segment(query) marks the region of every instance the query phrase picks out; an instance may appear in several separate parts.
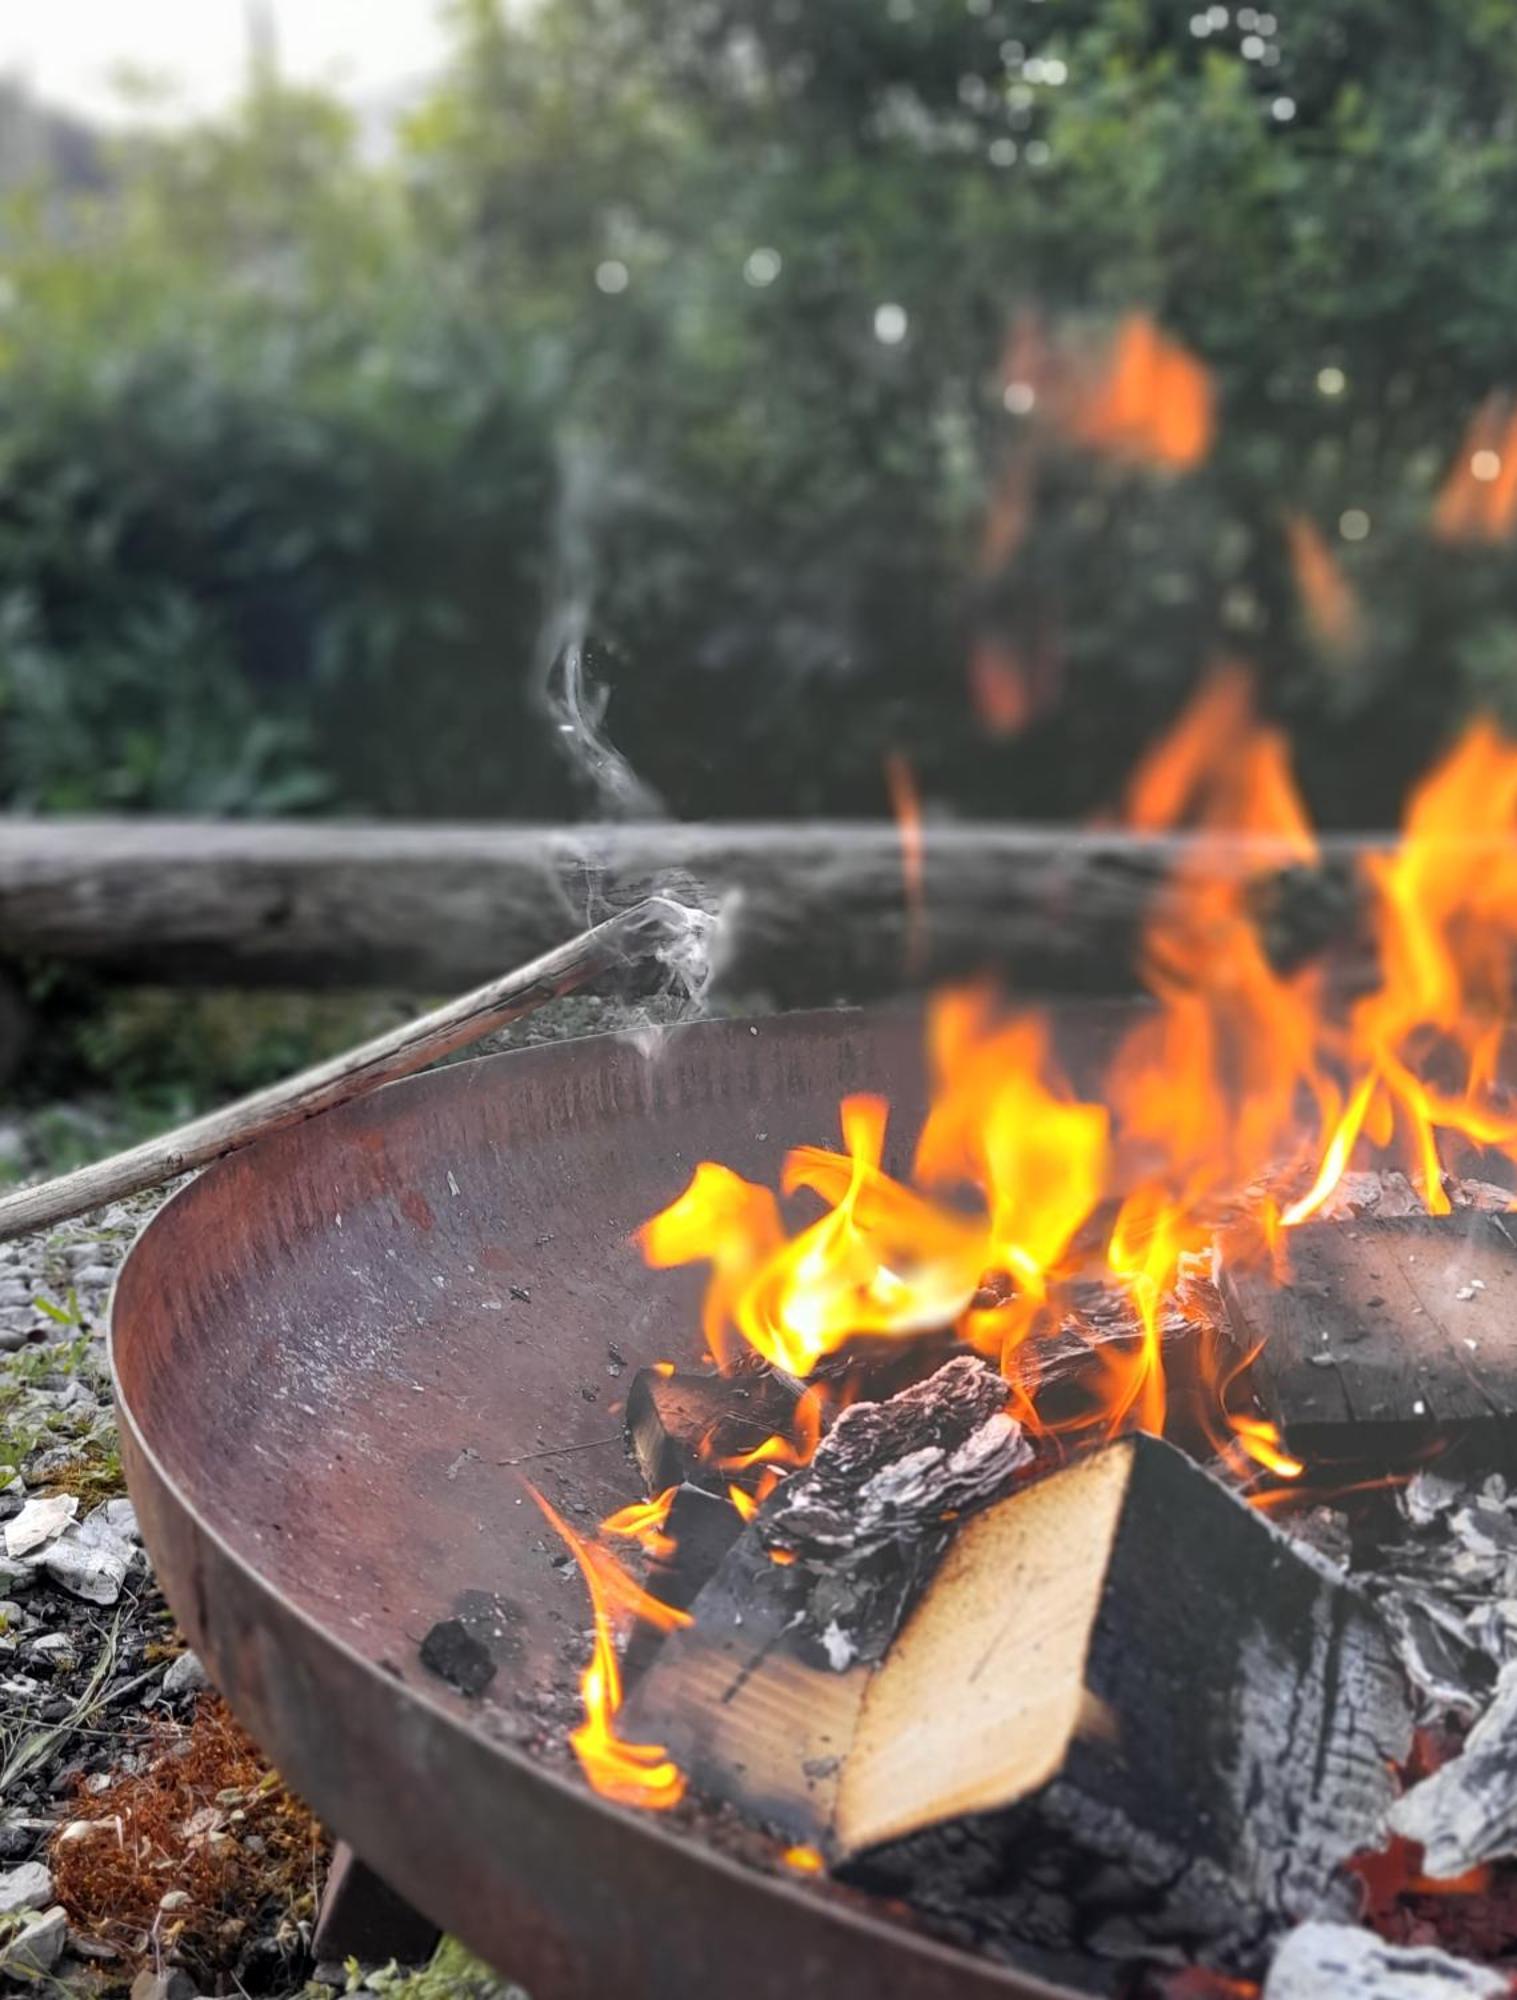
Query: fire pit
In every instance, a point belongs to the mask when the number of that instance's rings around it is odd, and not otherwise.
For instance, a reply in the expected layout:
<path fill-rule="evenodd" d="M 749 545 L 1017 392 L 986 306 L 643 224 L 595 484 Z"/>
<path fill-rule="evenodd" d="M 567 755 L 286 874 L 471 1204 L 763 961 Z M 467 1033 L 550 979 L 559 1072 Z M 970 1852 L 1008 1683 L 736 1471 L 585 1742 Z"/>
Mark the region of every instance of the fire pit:
<path fill-rule="evenodd" d="M 1258 877 L 1217 874 L 1200 844 L 1181 861 L 1145 932 L 1147 1002 L 1002 1007 L 982 988 L 936 995 L 925 1015 L 835 1013 L 677 1029 L 653 1054 L 605 1040 L 495 1059 L 404 1084 L 217 1166 L 159 1215 L 124 1270 L 114 1316 L 125 1452 L 145 1529 L 178 1612 L 235 1708 L 314 1805 L 392 1885 L 531 1986 L 535 1996 L 694 1994 L 741 1966 L 745 1992 L 1254 1994 L 1287 1933 L 1265 2000 L 1295 1994 L 1293 1965 L 1446 1934 L 1415 1899 L 1464 1896 L 1450 1934 L 1495 1957 L 1517 1834 L 1501 1732 L 1517 1707 L 1517 1525 L 1505 1479 L 1517 1440 L 1517 1234 L 1509 1218 L 1517 1109 L 1504 1076 L 1517 863 L 1493 864 L 1449 832 L 1498 771 L 1517 798 L 1517 754 L 1476 729 L 1414 797 L 1402 846 L 1369 874 L 1379 976 L 1345 994 L 1320 967 L 1276 963 L 1263 937 Z M 1223 675 L 1134 779 L 1133 820 L 1271 832 L 1279 865 L 1313 858 L 1278 736 L 1254 724 L 1245 687 Z"/>
<path fill-rule="evenodd" d="M 689 1834 L 598 1801 L 563 1759 L 535 1755 L 531 1744 L 575 1720 L 584 1598 L 523 1477 L 584 1529 L 636 1495 L 619 1407 L 639 1365 L 697 1362 L 699 1275 L 647 1269 L 630 1235 L 707 1154 L 759 1177 L 776 1173 L 786 1148 L 831 1129 L 841 1093 L 871 1086 L 892 1092 L 904 1137 L 922 1097 L 919 1021 L 842 1012 L 672 1030 L 654 1061 L 609 1038 L 487 1058 L 399 1085 L 212 1169 L 161 1211 L 121 1274 L 112 1319 L 124 1454 L 147 1537 L 176 1612 L 234 1709 L 316 1810 L 416 1905 L 522 1981 L 535 1996 L 703 1996 L 739 1966 L 752 1996 L 879 1992 L 928 1997 L 1056 1992 L 940 1946 L 826 1890 L 747 1867 Z M 469 1591 L 499 1595 L 511 1634 L 488 1704 L 468 1702 L 418 1663 L 418 1640 Z M 1095 1059 L 1111 1040 L 1120 1010 L 1089 1005 L 1065 1014 L 1070 1064 Z"/>

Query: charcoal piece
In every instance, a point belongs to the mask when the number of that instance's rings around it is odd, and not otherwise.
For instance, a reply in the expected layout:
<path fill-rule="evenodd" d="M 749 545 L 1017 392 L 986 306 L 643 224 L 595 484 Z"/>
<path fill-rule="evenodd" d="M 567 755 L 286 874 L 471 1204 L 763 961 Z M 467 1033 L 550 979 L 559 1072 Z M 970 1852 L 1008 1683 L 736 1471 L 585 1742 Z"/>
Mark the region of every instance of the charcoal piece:
<path fill-rule="evenodd" d="M 1485 1862 L 1517 1856 L 1517 1666 L 1516 1662 L 1502 1669 L 1491 1704 L 1470 1732 L 1461 1752 L 1411 1789 L 1395 1804 L 1390 1817 L 1393 1830 L 1423 1846 L 1423 1872 L 1436 1879 L 1452 1879 Z"/>
<path fill-rule="evenodd" d="M 1403 1948 L 1390 1945 L 1368 1930 L 1351 1925 L 1309 1922 L 1289 1934 L 1275 1952 L 1260 2000 L 1506 2000 L 1511 1990 L 1508 1974 L 1458 1958 L 1430 1946 Z"/>
<path fill-rule="evenodd" d="M 635 1376 L 627 1397 L 625 1422 L 629 1439 L 650 1495 L 687 1482 L 723 1492 L 731 1475 L 719 1463 L 754 1451 L 771 1435 L 788 1435 L 793 1431 L 798 1398 L 794 1386 L 768 1369 L 734 1375 L 665 1373 L 645 1368 Z"/>
<path fill-rule="evenodd" d="M 435 1623 L 420 1643 L 420 1659 L 425 1667 L 466 1695 L 478 1697 L 496 1676 L 497 1666 L 488 1645 L 470 1631 L 462 1619 L 453 1618 Z"/>
<path fill-rule="evenodd" d="M 1280 1283 L 1267 1265 L 1224 1270 L 1221 1287 L 1231 1334 L 1240 1352 L 1257 1353 L 1248 1381 L 1294 1454 L 1317 1467 L 1326 1462 L 1379 1467 L 1409 1463 L 1436 1442 L 1459 1442 L 1483 1462 L 1500 1463 L 1517 1453 L 1517 1219 L 1467 1209 L 1448 1215 L 1307 1224 L 1287 1233 L 1288 1280 Z"/>
<path fill-rule="evenodd" d="M 786 1480 L 737 1540 L 692 1605 L 694 1624 L 668 1636 L 627 1702 L 620 1725 L 625 1735 L 664 1742 L 698 1789 L 739 1802 L 804 1839 L 829 1820 L 841 1755 L 848 1746 L 868 1676 L 951 1538 L 953 1523 L 942 1518 L 998 1498 L 1026 1464 L 1030 1451 L 1019 1426 L 1005 1414 L 1006 1386 L 982 1361 L 960 1356 L 929 1379 L 882 1404 L 850 1406 L 818 1449 L 811 1466 Z"/>

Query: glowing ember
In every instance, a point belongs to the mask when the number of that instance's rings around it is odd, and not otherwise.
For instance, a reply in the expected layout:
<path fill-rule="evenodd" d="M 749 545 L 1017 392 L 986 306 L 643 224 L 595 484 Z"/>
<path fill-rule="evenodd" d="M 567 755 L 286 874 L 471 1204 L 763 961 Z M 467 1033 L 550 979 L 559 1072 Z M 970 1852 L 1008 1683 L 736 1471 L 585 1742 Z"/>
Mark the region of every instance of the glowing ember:
<path fill-rule="evenodd" d="M 1444 540 L 1471 543 L 1498 543 L 1508 538 L 1517 520 L 1517 415 L 1510 395 L 1500 390 L 1488 397 L 1475 414 L 1435 504 L 1432 517 L 1433 532 Z"/>
<path fill-rule="evenodd" d="M 622 1700 L 620 1671 L 612 1630 L 617 1611 L 653 1617 L 666 1628 L 688 1622 L 687 1615 L 664 1606 L 639 1589 L 606 1552 L 584 1542 L 539 1492 L 528 1487 L 539 1508 L 569 1548 L 579 1566 L 591 1602 L 594 1624 L 593 1655 L 580 1680 L 585 1717 L 568 1739 L 593 1787 L 605 1796 L 627 1805 L 659 1810 L 675 1806 L 684 1793 L 684 1777 L 662 1746 L 627 1742 L 617 1735 L 614 1722 Z"/>
<path fill-rule="evenodd" d="M 808 1846 L 792 1846 L 785 1851 L 781 1858 L 785 1866 L 797 1872 L 815 1874 L 823 1871 L 825 1864 L 824 1858 L 816 1848 Z"/>

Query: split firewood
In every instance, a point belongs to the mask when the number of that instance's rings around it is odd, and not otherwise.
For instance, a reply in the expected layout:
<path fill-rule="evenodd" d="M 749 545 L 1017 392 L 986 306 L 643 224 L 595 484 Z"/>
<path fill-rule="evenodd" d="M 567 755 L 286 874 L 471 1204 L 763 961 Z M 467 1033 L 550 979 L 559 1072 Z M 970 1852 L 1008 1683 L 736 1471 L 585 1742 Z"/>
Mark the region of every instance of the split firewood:
<path fill-rule="evenodd" d="M 1406 1949 L 1387 1944 L 1374 1933 L 1354 1925 L 1312 1922 L 1299 1926 L 1278 1946 L 1260 2000 L 1509 2000 L 1512 1982 L 1506 1973 L 1453 1956 L 1429 1945 Z"/>
<path fill-rule="evenodd" d="M 1488 1861 L 1517 1856 L 1517 1662 L 1502 1669 L 1490 1707 L 1471 1730 L 1460 1753 L 1415 1786 L 1395 1803 L 1390 1818 L 1393 1830 L 1423 1847 L 1423 1872 L 1436 1879 L 1452 1879 Z"/>
<path fill-rule="evenodd" d="M 798 1394 L 790 1380 L 768 1369 L 731 1375 L 669 1372 L 652 1367 L 638 1371 L 627 1395 L 625 1422 L 629 1440 L 650 1495 L 687 1482 L 725 1492 L 738 1460 L 760 1449 L 771 1436 L 789 1437 L 795 1429 Z"/>
<path fill-rule="evenodd" d="M 1255 1965 L 1270 1935 L 1304 1916 L 1351 1913 L 1357 1893 L 1341 1864 L 1382 1837 L 1393 1766 L 1407 1751 L 1410 1728 L 1400 1677 L 1374 1614 L 1346 1587 L 1296 1552 L 1284 1536 L 1170 1447 L 1147 1436 L 1122 1441 L 1034 1485 L 1007 1493 L 1019 1458 L 975 1431 L 934 1464 L 909 1451 L 855 1479 L 843 1458 L 851 1422 L 890 1426 L 895 1403 L 844 1413 L 809 1474 L 796 1475 L 760 1513 L 693 1604 L 693 1624 L 667 1639 L 627 1710 L 628 1733 L 667 1743 L 697 1789 L 734 1801 L 821 1848 L 838 1872 L 881 1893 L 905 1899 L 948 1934 L 1010 1957 L 1025 1945 L 1127 1957 L 1182 1945 L 1242 1970 Z M 963 1505 L 963 1468 L 975 1460 L 993 1476 Z"/>
<path fill-rule="evenodd" d="M 1241 1352 L 1258 1351 L 1248 1379 L 1293 1454 L 1310 1463 L 1404 1464 L 1433 1443 L 1461 1441 L 1480 1460 L 1500 1461 L 1517 1448 L 1517 1218 L 1469 1210 L 1447 1215 L 1308 1224 L 1287 1235 L 1288 1280 L 1281 1283 L 1267 1265 L 1224 1270 L 1221 1287 L 1232 1337 Z"/>
<path fill-rule="evenodd" d="M 802 1838 L 811 1838 L 830 1814 L 842 1754 L 851 1740 L 867 1678 L 951 1536 L 951 1519 L 1000 1495 L 1031 1457 L 1023 1431 L 1005 1412 L 1006 1384 L 982 1362 L 966 1355 L 884 1404 L 853 1404 L 841 1414 L 807 1469 L 785 1480 L 694 1601 L 695 1623 L 667 1638 L 623 1709 L 623 1733 L 664 1741 L 698 1790 L 741 1802 Z"/>

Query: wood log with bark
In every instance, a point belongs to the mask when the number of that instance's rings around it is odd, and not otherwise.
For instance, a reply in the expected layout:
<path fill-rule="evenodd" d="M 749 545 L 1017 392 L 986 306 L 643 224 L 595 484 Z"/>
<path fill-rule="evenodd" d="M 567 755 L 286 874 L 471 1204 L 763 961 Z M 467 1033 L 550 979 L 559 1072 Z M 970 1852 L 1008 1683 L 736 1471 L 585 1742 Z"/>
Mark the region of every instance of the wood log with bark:
<path fill-rule="evenodd" d="M 481 981 L 502 963 L 539 953 L 568 931 L 685 877 L 740 907 L 728 977 L 735 991 L 763 989 L 784 1003 L 814 1004 L 894 990 L 902 983 L 912 919 L 903 893 L 900 836 L 890 823 L 588 825 L 570 828 L 11 819 L 0 825 L 0 955 L 85 965 L 98 975 L 147 982 L 319 986 L 393 985 L 434 992 Z M 1133 986 L 1135 943 L 1155 891 L 1190 846 L 1182 837 L 931 821 L 923 829 L 924 950 L 914 971 L 927 980 L 998 965 L 1051 990 L 1126 991 Z M 1302 872 L 1279 846 L 1236 840 L 1209 843 L 1208 864 L 1222 874 L 1261 876 L 1257 902 L 1280 954 L 1295 958 L 1356 937 L 1358 842 L 1327 843 L 1321 869 Z"/>

